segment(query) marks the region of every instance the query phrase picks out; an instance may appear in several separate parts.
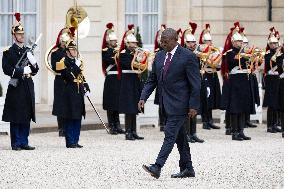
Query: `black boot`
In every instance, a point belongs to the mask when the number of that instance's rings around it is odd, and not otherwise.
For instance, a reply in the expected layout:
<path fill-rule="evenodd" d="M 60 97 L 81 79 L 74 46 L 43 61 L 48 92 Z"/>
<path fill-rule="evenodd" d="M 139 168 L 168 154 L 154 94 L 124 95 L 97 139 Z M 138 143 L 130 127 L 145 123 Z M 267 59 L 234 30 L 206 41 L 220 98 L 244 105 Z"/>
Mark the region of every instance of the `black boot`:
<path fill-rule="evenodd" d="M 197 137 L 196 133 L 195 132 L 192 136 L 192 138 L 195 142 L 202 143 L 204 142 L 204 140 Z"/>
<path fill-rule="evenodd" d="M 132 118 L 131 123 L 132 121 L 132 133 L 134 138 L 138 140 L 143 140 L 144 138 L 145 137 L 138 136 L 137 132 L 136 131 L 137 126 L 136 121 L 136 115 L 133 115 Z"/>
<path fill-rule="evenodd" d="M 282 138 L 284 138 L 284 112 L 281 112 L 281 124 L 282 134 Z"/>
<path fill-rule="evenodd" d="M 120 123 L 119 117 L 119 113 L 118 112 L 114 112 L 114 118 L 116 130 L 118 134 L 125 134 L 125 130 L 122 129 Z"/>
<path fill-rule="evenodd" d="M 195 143 L 195 141 L 192 137 L 192 135 L 188 134 L 187 137 L 187 141 L 191 143 Z"/>
<path fill-rule="evenodd" d="M 111 135 L 116 135 L 119 133 L 117 131 L 114 123 L 110 123 L 109 126 L 110 127 L 109 131 Z"/>
<path fill-rule="evenodd" d="M 116 130 L 115 124 L 114 113 L 113 111 L 109 111 L 108 109 L 107 114 L 107 116 L 109 129 L 109 133 L 112 135 L 116 135 L 118 134 Z"/>
<path fill-rule="evenodd" d="M 232 135 L 231 129 L 230 128 L 226 128 L 225 133 L 225 135 Z"/>
<path fill-rule="evenodd" d="M 240 134 L 236 132 L 232 134 L 232 140 L 242 141 L 244 139 L 239 135 Z"/>
<path fill-rule="evenodd" d="M 278 127 L 276 123 L 272 128 L 274 131 L 279 132 L 283 132 L 280 130 L 282 129 Z"/>
<path fill-rule="evenodd" d="M 242 141 L 244 139 L 240 137 L 238 131 L 238 114 L 231 114 L 230 116 L 230 120 L 232 131 L 232 140 Z"/>
<path fill-rule="evenodd" d="M 203 129 L 210 130 L 211 128 L 208 122 L 203 122 Z"/>
<path fill-rule="evenodd" d="M 135 137 L 134 139 L 133 134 L 131 128 L 131 115 L 127 114 L 125 114 L 125 126 L 126 130 L 125 137 L 126 135 L 126 140 L 135 140 Z"/>
<path fill-rule="evenodd" d="M 239 117 L 239 136 L 244 140 L 251 140 L 251 138 L 246 136 L 245 137 L 244 131 L 244 127 L 246 124 L 246 114 L 241 114 Z"/>
<path fill-rule="evenodd" d="M 65 136 L 64 131 L 65 119 L 62 117 L 57 116 L 57 120 L 58 126 L 59 137 L 64 137 Z"/>
<path fill-rule="evenodd" d="M 208 113 L 209 120 L 208 125 L 209 123 L 210 128 L 215 129 L 220 129 L 220 127 L 215 125 L 214 124 L 212 113 L 212 111 L 211 109 Z"/>
<path fill-rule="evenodd" d="M 274 130 L 273 125 L 274 125 L 273 122 L 273 118 L 274 118 L 273 114 L 273 110 L 270 108 L 268 108 L 267 111 L 267 132 L 272 133 L 276 133 L 278 132 Z"/>

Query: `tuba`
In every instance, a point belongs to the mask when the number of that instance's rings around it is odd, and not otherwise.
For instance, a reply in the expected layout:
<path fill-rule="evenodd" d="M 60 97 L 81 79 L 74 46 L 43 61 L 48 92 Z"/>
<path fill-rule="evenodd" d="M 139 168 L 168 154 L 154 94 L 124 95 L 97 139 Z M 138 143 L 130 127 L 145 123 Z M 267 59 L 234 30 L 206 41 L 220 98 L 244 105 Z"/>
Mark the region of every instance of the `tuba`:
<path fill-rule="evenodd" d="M 141 74 L 147 70 L 148 66 L 148 60 L 150 52 L 149 51 L 138 47 L 139 48 L 136 48 L 134 52 L 134 56 L 132 60 L 131 65 L 132 70 L 139 74 Z"/>
<path fill-rule="evenodd" d="M 62 31 L 62 35 L 65 35 L 62 37 L 69 38 L 76 37 L 77 39 L 77 49 L 78 47 L 78 38 L 82 39 L 83 38 L 87 37 L 90 27 L 90 20 L 88 17 L 87 12 L 81 7 L 76 4 L 75 5 L 69 8 L 66 15 L 66 20 L 65 27 Z M 55 75 L 60 75 L 60 74 L 55 72 L 52 68 L 51 63 L 51 55 L 52 51 L 56 46 L 56 44 L 52 44 L 47 50 L 45 54 L 45 59 L 44 57 L 46 68 L 50 71 Z M 75 30 L 75 36 L 70 36 L 70 33 L 69 28 L 74 28 Z"/>

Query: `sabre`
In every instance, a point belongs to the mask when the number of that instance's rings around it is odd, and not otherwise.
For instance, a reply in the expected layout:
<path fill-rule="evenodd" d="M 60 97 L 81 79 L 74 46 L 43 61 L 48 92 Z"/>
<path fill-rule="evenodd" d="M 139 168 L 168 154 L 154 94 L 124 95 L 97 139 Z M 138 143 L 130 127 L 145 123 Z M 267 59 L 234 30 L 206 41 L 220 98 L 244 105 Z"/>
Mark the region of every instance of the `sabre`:
<path fill-rule="evenodd" d="M 108 134 L 109 134 L 109 130 L 106 125 L 102 119 L 100 115 L 94 106 L 92 102 L 88 96 L 86 96 L 91 105 L 99 118 L 104 127 Z"/>

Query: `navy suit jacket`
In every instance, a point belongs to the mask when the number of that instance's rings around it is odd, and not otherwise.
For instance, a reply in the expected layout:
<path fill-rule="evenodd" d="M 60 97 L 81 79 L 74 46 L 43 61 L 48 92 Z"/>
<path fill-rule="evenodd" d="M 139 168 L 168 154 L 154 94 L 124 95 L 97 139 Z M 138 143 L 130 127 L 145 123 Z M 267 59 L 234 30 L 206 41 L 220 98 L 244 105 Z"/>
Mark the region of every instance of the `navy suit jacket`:
<path fill-rule="evenodd" d="M 182 47 L 179 44 L 173 56 L 165 78 L 163 78 L 163 71 L 166 54 L 164 50 L 157 53 L 152 66 L 152 70 L 146 82 L 141 95 L 140 99 L 146 101 L 149 97 L 155 88 L 158 86 L 159 96 L 159 105 L 163 107 L 167 115 L 184 115 L 188 113 L 189 109 L 199 110 L 200 102 L 200 88 L 201 80 L 200 82 L 199 64 L 196 55 L 187 49 Z"/>

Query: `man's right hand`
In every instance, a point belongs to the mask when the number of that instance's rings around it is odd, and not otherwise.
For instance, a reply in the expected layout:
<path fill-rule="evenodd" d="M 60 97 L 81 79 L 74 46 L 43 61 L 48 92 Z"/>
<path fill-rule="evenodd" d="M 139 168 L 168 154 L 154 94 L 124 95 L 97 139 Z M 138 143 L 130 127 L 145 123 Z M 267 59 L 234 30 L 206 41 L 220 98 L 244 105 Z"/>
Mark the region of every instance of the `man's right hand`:
<path fill-rule="evenodd" d="M 138 104 L 138 109 L 141 113 L 143 111 L 145 102 L 144 100 L 140 100 Z"/>

